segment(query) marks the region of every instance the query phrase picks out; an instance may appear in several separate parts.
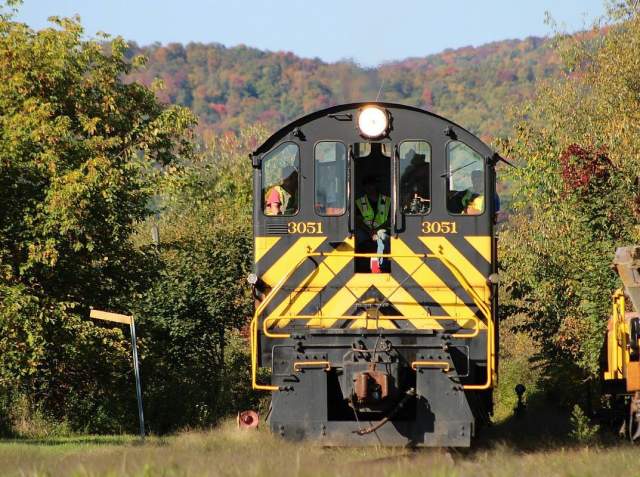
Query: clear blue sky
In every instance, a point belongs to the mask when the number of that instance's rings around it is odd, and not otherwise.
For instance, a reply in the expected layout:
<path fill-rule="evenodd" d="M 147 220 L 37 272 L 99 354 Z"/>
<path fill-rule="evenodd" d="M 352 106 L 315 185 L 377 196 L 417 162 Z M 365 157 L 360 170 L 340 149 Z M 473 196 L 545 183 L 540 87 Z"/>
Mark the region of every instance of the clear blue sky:
<path fill-rule="evenodd" d="M 330 62 L 348 58 L 368 67 L 387 61 L 436 53 L 444 49 L 485 43 L 504 39 L 547 35 L 552 31 L 544 22 L 546 10 L 567 31 L 574 31 L 590 25 L 593 19 L 604 13 L 603 0 L 300 0 L 179 0 L 25 0 L 17 18 L 36 28 L 44 27 L 50 15 L 68 16 L 79 13 L 88 34 L 93 36 L 98 30 L 119 35 L 143 45 L 155 42 L 215 42 L 230 46 L 241 44 L 274 51 L 291 51 L 303 57 L 317 57 Z"/>

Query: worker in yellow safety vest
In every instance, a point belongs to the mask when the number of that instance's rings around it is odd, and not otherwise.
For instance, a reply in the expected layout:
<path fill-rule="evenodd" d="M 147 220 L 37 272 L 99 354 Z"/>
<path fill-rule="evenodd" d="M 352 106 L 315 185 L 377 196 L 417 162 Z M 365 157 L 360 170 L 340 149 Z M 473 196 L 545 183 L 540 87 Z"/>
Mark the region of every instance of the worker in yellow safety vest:
<path fill-rule="evenodd" d="M 376 177 L 371 175 L 364 178 L 363 185 L 365 194 L 356 200 L 356 205 L 359 212 L 356 217 L 356 239 L 360 249 L 367 250 L 370 244 L 376 248 L 376 253 L 380 254 L 389 253 L 389 234 L 387 230 L 389 224 L 390 202 L 391 202 L 389 197 L 379 192 Z M 371 272 L 379 272 L 381 267 L 384 263 L 384 257 L 370 259 Z"/>
<path fill-rule="evenodd" d="M 292 215 L 297 212 L 298 204 L 297 195 L 298 197 L 298 171 L 292 166 L 288 166 L 283 168 L 281 175 L 282 179 L 279 185 L 275 185 L 269 188 L 265 194 L 265 215 Z"/>

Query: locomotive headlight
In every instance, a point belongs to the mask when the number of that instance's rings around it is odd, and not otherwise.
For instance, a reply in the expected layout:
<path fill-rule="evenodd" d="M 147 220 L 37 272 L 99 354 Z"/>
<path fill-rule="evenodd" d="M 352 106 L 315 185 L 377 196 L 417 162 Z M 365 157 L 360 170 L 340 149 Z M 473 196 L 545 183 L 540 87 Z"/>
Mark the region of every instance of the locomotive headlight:
<path fill-rule="evenodd" d="M 358 129 L 362 135 L 371 138 L 377 138 L 385 135 L 389 125 L 389 118 L 387 113 L 384 109 L 374 106 L 366 106 L 359 113 L 357 121 Z"/>

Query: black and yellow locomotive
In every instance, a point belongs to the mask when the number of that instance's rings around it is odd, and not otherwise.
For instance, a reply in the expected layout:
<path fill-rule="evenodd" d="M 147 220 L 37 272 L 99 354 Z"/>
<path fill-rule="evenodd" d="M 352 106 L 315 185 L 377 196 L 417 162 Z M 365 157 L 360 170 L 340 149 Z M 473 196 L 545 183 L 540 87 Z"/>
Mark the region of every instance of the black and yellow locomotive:
<path fill-rule="evenodd" d="M 492 391 L 496 381 L 498 337 L 496 316 L 497 296 L 495 217 L 499 204 L 495 189 L 495 164 L 499 157 L 477 137 L 452 122 L 418 108 L 388 103 L 356 103 L 336 106 L 304 116 L 279 130 L 253 153 L 254 195 L 255 273 L 250 276 L 257 304 L 251 326 L 252 379 L 254 389 L 272 392 L 271 431 L 290 439 L 313 439 L 327 445 L 365 445 L 468 446 L 477 429 L 492 413 Z M 365 211 L 367 190 L 376 189 L 377 199 L 371 214 Z M 259 379 L 259 368 L 270 368 L 270 378 Z M 381 230 L 361 232 L 363 221 Z"/>

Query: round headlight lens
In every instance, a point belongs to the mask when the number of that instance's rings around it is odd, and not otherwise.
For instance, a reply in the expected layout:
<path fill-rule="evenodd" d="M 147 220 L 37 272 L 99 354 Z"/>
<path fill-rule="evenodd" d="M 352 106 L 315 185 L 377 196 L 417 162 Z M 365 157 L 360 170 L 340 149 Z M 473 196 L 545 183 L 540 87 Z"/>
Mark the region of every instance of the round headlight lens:
<path fill-rule="evenodd" d="M 389 122 L 387 112 L 377 106 L 368 106 L 362 109 L 358 117 L 358 127 L 361 134 L 367 137 L 373 138 L 383 136 L 387 130 Z"/>

